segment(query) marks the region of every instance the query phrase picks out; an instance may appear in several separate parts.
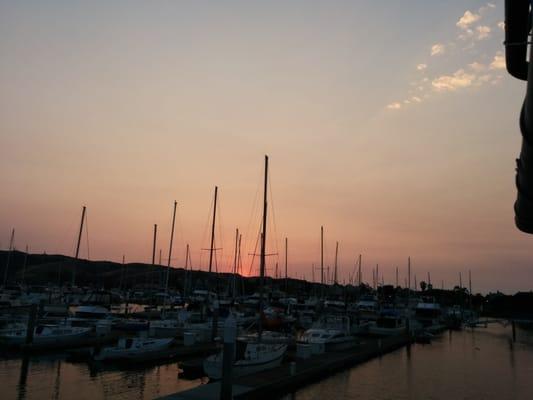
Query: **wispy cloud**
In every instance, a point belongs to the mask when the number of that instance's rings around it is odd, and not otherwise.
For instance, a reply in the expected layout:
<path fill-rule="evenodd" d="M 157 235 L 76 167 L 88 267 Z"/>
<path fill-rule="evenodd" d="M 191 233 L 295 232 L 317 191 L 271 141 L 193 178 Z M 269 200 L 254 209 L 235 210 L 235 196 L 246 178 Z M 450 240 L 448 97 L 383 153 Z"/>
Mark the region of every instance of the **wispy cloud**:
<path fill-rule="evenodd" d="M 487 38 L 489 37 L 491 32 L 491 28 L 488 26 L 480 26 L 476 27 L 477 38 L 478 40 L 482 40 Z"/>
<path fill-rule="evenodd" d="M 445 50 L 445 48 L 444 44 L 439 43 L 435 43 L 437 44 L 432 45 L 430 54 L 433 56 L 444 54 Z"/>
<path fill-rule="evenodd" d="M 401 109 L 402 106 L 401 103 L 397 102 L 394 102 L 390 104 L 385 108 L 392 110 L 397 110 Z"/>
<path fill-rule="evenodd" d="M 479 42 L 490 38 L 495 30 L 504 29 L 504 22 L 498 22 L 492 11 L 496 6 L 492 3 L 487 3 L 476 11 L 466 10 L 462 16 L 455 23 L 459 31 L 455 40 L 439 42 L 432 45 L 430 51 L 430 57 L 435 57 L 436 61 L 431 63 L 421 62 L 416 65 L 416 71 L 423 71 L 422 79 L 420 76 L 410 83 L 410 88 L 404 100 L 388 104 L 386 108 L 392 110 L 399 110 L 423 101 L 435 95 L 466 90 L 472 88 L 487 85 L 497 85 L 503 77 L 501 70 L 505 69 L 505 60 L 502 52 L 498 51 L 492 59 L 487 58 L 485 51 L 481 52 L 475 48 L 480 46 Z M 440 60 L 449 60 L 460 56 L 463 60 L 453 71 L 437 74 L 431 72 L 443 69 L 439 67 Z M 471 59 L 466 64 L 464 59 Z"/>
<path fill-rule="evenodd" d="M 505 69 L 506 67 L 505 59 L 502 53 L 498 52 L 494 57 L 492 61 L 489 66 L 491 70 L 498 70 Z"/>
<path fill-rule="evenodd" d="M 501 21 L 497 23 L 497 25 L 501 30 L 505 30 L 505 23 L 502 21 Z"/>
<path fill-rule="evenodd" d="M 464 30 L 468 29 L 471 25 L 481 19 L 481 15 L 473 13 L 471 11 L 467 10 L 464 14 L 458 21 L 455 25 Z"/>
<path fill-rule="evenodd" d="M 445 75 L 435 78 L 432 82 L 432 86 L 435 90 L 440 91 L 454 91 L 461 88 L 465 88 L 470 86 L 475 82 L 476 76 L 472 73 L 467 73 L 464 69 L 460 69 L 450 75 Z"/>

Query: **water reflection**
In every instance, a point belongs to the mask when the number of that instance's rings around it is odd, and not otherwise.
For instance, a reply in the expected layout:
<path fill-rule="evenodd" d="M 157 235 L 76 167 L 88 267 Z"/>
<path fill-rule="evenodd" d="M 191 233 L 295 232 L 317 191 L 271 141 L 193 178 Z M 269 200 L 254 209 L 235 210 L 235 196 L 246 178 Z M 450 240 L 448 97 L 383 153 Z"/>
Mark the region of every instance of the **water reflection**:
<path fill-rule="evenodd" d="M 530 375 L 533 362 L 533 336 L 531 332 L 517 330 L 517 341 L 513 343 L 510 327 L 490 326 L 486 328 L 445 333 L 428 345 L 412 345 L 337 374 L 285 397 L 296 400 L 355 399 L 480 399 L 530 399 L 533 392 L 533 380 Z M 65 360 L 64 355 L 0 359 L 0 386 L 2 390 L 2 398 L 10 399 L 29 400 L 46 398 L 86 400 L 121 399 L 151 399 L 187 389 L 202 384 L 201 380 L 186 381 L 178 378 L 179 367 L 177 363 L 172 363 L 146 367 L 110 367 L 100 364 L 74 363 Z"/>
<path fill-rule="evenodd" d="M 428 345 L 415 344 L 353 368 L 349 372 L 349 382 L 345 380 L 344 372 L 302 389 L 285 398 L 299 400 L 315 400 L 346 398 L 353 399 L 434 399 L 438 400 L 451 399 L 530 399 L 533 392 L 533 381 L 531 377 L 531 365 L 533 365 L 533 335 L 523 330 L 517 336 L 517 342 L 513 344 L 510 328 L 497 325 L 490 325 L 486 328 L 471 329 L 446 333 Z M 342 391 L 333 389 L 338 384 Z"/>

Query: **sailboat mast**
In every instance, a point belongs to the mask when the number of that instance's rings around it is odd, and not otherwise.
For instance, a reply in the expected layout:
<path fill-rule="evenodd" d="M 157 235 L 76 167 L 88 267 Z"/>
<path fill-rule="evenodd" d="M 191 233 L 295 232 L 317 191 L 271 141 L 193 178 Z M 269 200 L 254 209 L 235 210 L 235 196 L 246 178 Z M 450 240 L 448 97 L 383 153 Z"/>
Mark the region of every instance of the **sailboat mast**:
<path fill-rule="evenodd" d="M 469 270 L 469 305 L 471 311 L 472 309 L 472 285 L 471 274 L 471 270 Z"/>
<path fill-rule="evenodd" d="M 165 286 L 165 293 L 169 292 L 168 291 L 169 277 L 170 272 L 171 258 L 173 243 L 174 233 L 175 223 L 176 209 L 177 205 L 177 201 L 174 201 L 173 215 L 171 232 L 169 250 L 167 269 L 166 279 Z"/>
<path fill-rule="evenodd" d="M 410 292 L 411 288 L 410 283 L 411 285 L 411 268 L 410 257 L 408 257 L 408 293 Z"/>
<path fill-rule="evenodd" d="M 396 267 L 396 287 L 400 286 L 399 285 L 398 276 L 398 267 Z"/>
<path fill-rule="evenodd" d="M 238 252 L 239 231 L 238 227 L 236 229 L 235 245 L 234 256 L 233 274 L 232 283 L 232 295 L 234 299 L 236 296 L 236 276 L 237 272 Z"/>
<path fill-rule="evenodd" d="M 262 224 L 261 244 L 260 263 L 260 310 L 259 337 L 261 337 L 262 331 L 262 326 L 261 319 L 263 310 L 264 294 L 265 269 L 266 245 L 267 219 L 267 205 L 268 171 L 268 156 L 265 154 L 264 177 L 263 209 Z"/>
<path fill-rule="evenodd" d="M 264 182 L 263 205 L 262 228 L 261 244 L 260 263 L 260 268 L 261 286 L 263 287 L 264 285 L 266 253 L 266 243 L 267 221 L 267 199 L 268 165 L 268 156 L 265 156 Z"/>
<path fill-rule="evenodd" d="M 359 258 L 358 275 L 358 282 L 359 286 L 361 286 L 362 280 L 362 269 L 361 271 L 362 265 L 362 256 L 360 253 Z"/>
<path fill-rule="evenodd" d="M 212 269 L 212 265 L 214 248 L 215 238 L 215 224 L 216 218 L 217 200 L 218 188 L 219 187 L 215 186 L 214 198 L 213 217 L 211 231 L 211 243 L 210 247 L 209 266 L 209 272 L 211 275 Z"/>
<path fill-rule="evenodd" d="M 154 224 L 153 241 L 152 261 L 152 265 L 155 265 L 156 247 L 157 233 L 157 224 Z"/>
<path fill-rule="evenodd" d="M 337 284 L 338 282 L 338 277 L 337 273 L 338 273 L 337 269 L 338 265 L 338 251 L 339 243 L 337 240 L 336 245 L 335 259 L 334 272 L 334 284 Z"/>
<path fill-rule="evenodd" d="M 321 283 L 323 286 L 324 282 L 324 275 L 323 252 L 323 226 L 321 226 Z"/>
<path fill-rule="evenodd" d="M 8 272 L 10 261 L 11 255 L 13 251 L 14 245 L 15 229 L 13 228 L 11 233 L 9 249 L 7 256 L 6 264 L 4 274 L 4 283 L 3 281 L 4 286 L 6 285 L 8 276 Z"/>
<path fill-rule="evenodd" d="M 188 281 L 188 277 L 189 257 L 189 245 L 187 242 L 186 247 L 185 267 L 184 276 L 184 296 L 186 296 L 187 292 Z M 190 278 L 192 279 L 192 267 L 191 270 Z"/>
<path fill-rule="evenodd" d="M 288 287 L 288 239 L 286 236 L 285 241 L 285 290 L 287 293 Z"/>
<path fill-rule="evenodd" d="M 83 206 L 82 211 L 80 226 L 77 244 L 75 256 L 75 260 L 77 261 L 78 259 L 81 241 L 86 210 L 86 206 Z M 74 264 L 72 276 L 72 286 L 76 285 L 75 284 L 76 270 L 76 261 Z"/>

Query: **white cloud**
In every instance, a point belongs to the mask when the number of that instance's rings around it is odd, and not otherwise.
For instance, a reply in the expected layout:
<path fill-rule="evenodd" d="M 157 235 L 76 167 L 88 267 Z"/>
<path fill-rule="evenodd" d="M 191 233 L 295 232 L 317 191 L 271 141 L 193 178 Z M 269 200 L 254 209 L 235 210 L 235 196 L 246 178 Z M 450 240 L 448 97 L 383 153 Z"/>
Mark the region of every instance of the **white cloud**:
<path fill-rule="evenodd" d="M 505 25 L 504 21 L 501 21 L 497 23 L 497 25 L 501 30 L 505 30 Z"/>
<path fill-rule="evenodd" d="M 427 68 L 427 64 L 421 63 L 420 65 L 419 63 L 416 67 L 416 68 L 418 71 L 422 71 L 426 69 Z"/>
<path fill-rule="evenodd" d="M 487 3 L 486 5 L 479 8 L 478 12 L 481 14 L 482 14 L 491 9 L 493 9 L 497 6 L 495 4 L 491 3 Z"/>
<path fill-rule="evenodd" d="M 471 11 L 467 10 L 464 14 L 455 25 L 464 30 L 468 29 L 470 25 L 479 20 L 482 17 L 478 14 L 472 13 Z"/>
<path fill-rule="evenodd" d="M 402 107 L 401 103 L 397 102 L 395 102 L 390 104 L 385 108 L 392 110 L 397 110 L 401 108 Z"/>
<path fill-rule="evenodd" d="M 439 55 L 444 53 L 445 51 L 445 47 L 443 44 L 439 43 L 435 44 L 431 47 L 431 56 Z"/>
<path fill-rule="evenodd" d="M 437 78 L 432 81 L 432 85 L 435 90 L 440 91 L 455 91 L 456 89 L 465 88 L 471 86 L 476 78 L 474 74 L 471 74 L 464 71 L 464 69 L 459 69 L 451 75 L 444 75 Z"/>
<path fill-rule="evenodd" d="M 418 103 L 419 103 L 423 100 L 420 97 L 414 96 L 412 98 L 411 96 L 411 101 Z"/>
<path fill-rule="evenodd" d="M 474 63 L 468 64 L 468 66 L 469 68 L 476 72 L 480 72 L 485 70 L 486 68 L 486 66 L 485 65 L 478 62 L 472 62 Z"/>
<path fill-rule="evenodd" d="M 492 62 L 490 64 L 489 68 L 492 70 L 505 69 L 506 67 L 505 59 L 503 55 L 501 53 L 497 53 L 494 57 Z"/>
<path fill-rule="evenodd" d="M 482 40 L 489 37 L 491 30 L 491 28 L 487 26 L 478 26 L 477 28 L 476 26 L 477 38 L 478 40 Z"/>

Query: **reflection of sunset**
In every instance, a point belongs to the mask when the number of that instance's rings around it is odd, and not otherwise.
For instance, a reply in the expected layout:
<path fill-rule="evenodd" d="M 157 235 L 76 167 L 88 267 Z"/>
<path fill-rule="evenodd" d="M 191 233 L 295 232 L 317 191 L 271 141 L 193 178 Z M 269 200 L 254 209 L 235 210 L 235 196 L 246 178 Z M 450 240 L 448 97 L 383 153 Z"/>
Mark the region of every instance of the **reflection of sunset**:
<path fill-rule="evenodd" d="M 289 237 L 289 276 L 312 279 L 312 265 L 319 262 L 321 224 L 325 227 L 325 265 L 332 267 L 336 240 L 340 242 L 339 260 L 340 280 L 348 280 L 359 253 L 363 254 L 363 279 L 370 280 L 371 268 L 378 263 L 386 281 L 393 281 L 396 266 L 403 281 L 408 255 L 420 277 L 430 271 L 435 280 L 449 287 L 456 284 L 458 272 L 472 269 L 478 289 L 512 291 L 531 288 L 529 239 L 513 227 L 513 163 L 520 138 L 506 133 L 515 125 L 524 89 L 501 72 L 502 33 L 496 11 L 487 11 L 486 22 L 493 30 L 475 43 L 477 54 L 461 51 L 460 26 L 436 24 L 442 6 L 421 4 L 414 15 L 402 3 L 385 7 L 355 2 L 299 6 L 266 2 L 229 7 L 216 3 L 207 8 L 197 3 L 139 4 L 126 8 L 80 4 L 64 7 L 35 5 L 39 12 L 30 12 L 27 4 L 4 5 L 0 14 L 2 59 L 1 63 L 0 204 L 1 247 L 6 249 L 11 227 L 17 228 L 16 246 L 38 252 L 73 254 L 80 208 L 87 204 L 90 258 L 150 262 L 152 226 L 156 222 L 164 260 L 168 250 L 172 200 L 179 202 L 172 266 L 183 266 L 186 244 L 190 243 L 193 268 L 207 269 L 208 225 L 213 186 L 220 187 L 220 216 L 216 239 L 218 271 L 232 271 L 235 227 L 242 232 L 242 275 L 258 275 L 258 259 L 250 269 L 260 224 L 256 199 L 261 183 L 263 154 L 271 156 L 271 225 L 268 244 L 267 273 L 273 276 L 276 262 L 283 271 L 284 238 Z M 445 13 L 463 15 L 463 5 L 455 5 Z M 81 257 L 87 257 L 86 243 L 82 243 Z"/>

